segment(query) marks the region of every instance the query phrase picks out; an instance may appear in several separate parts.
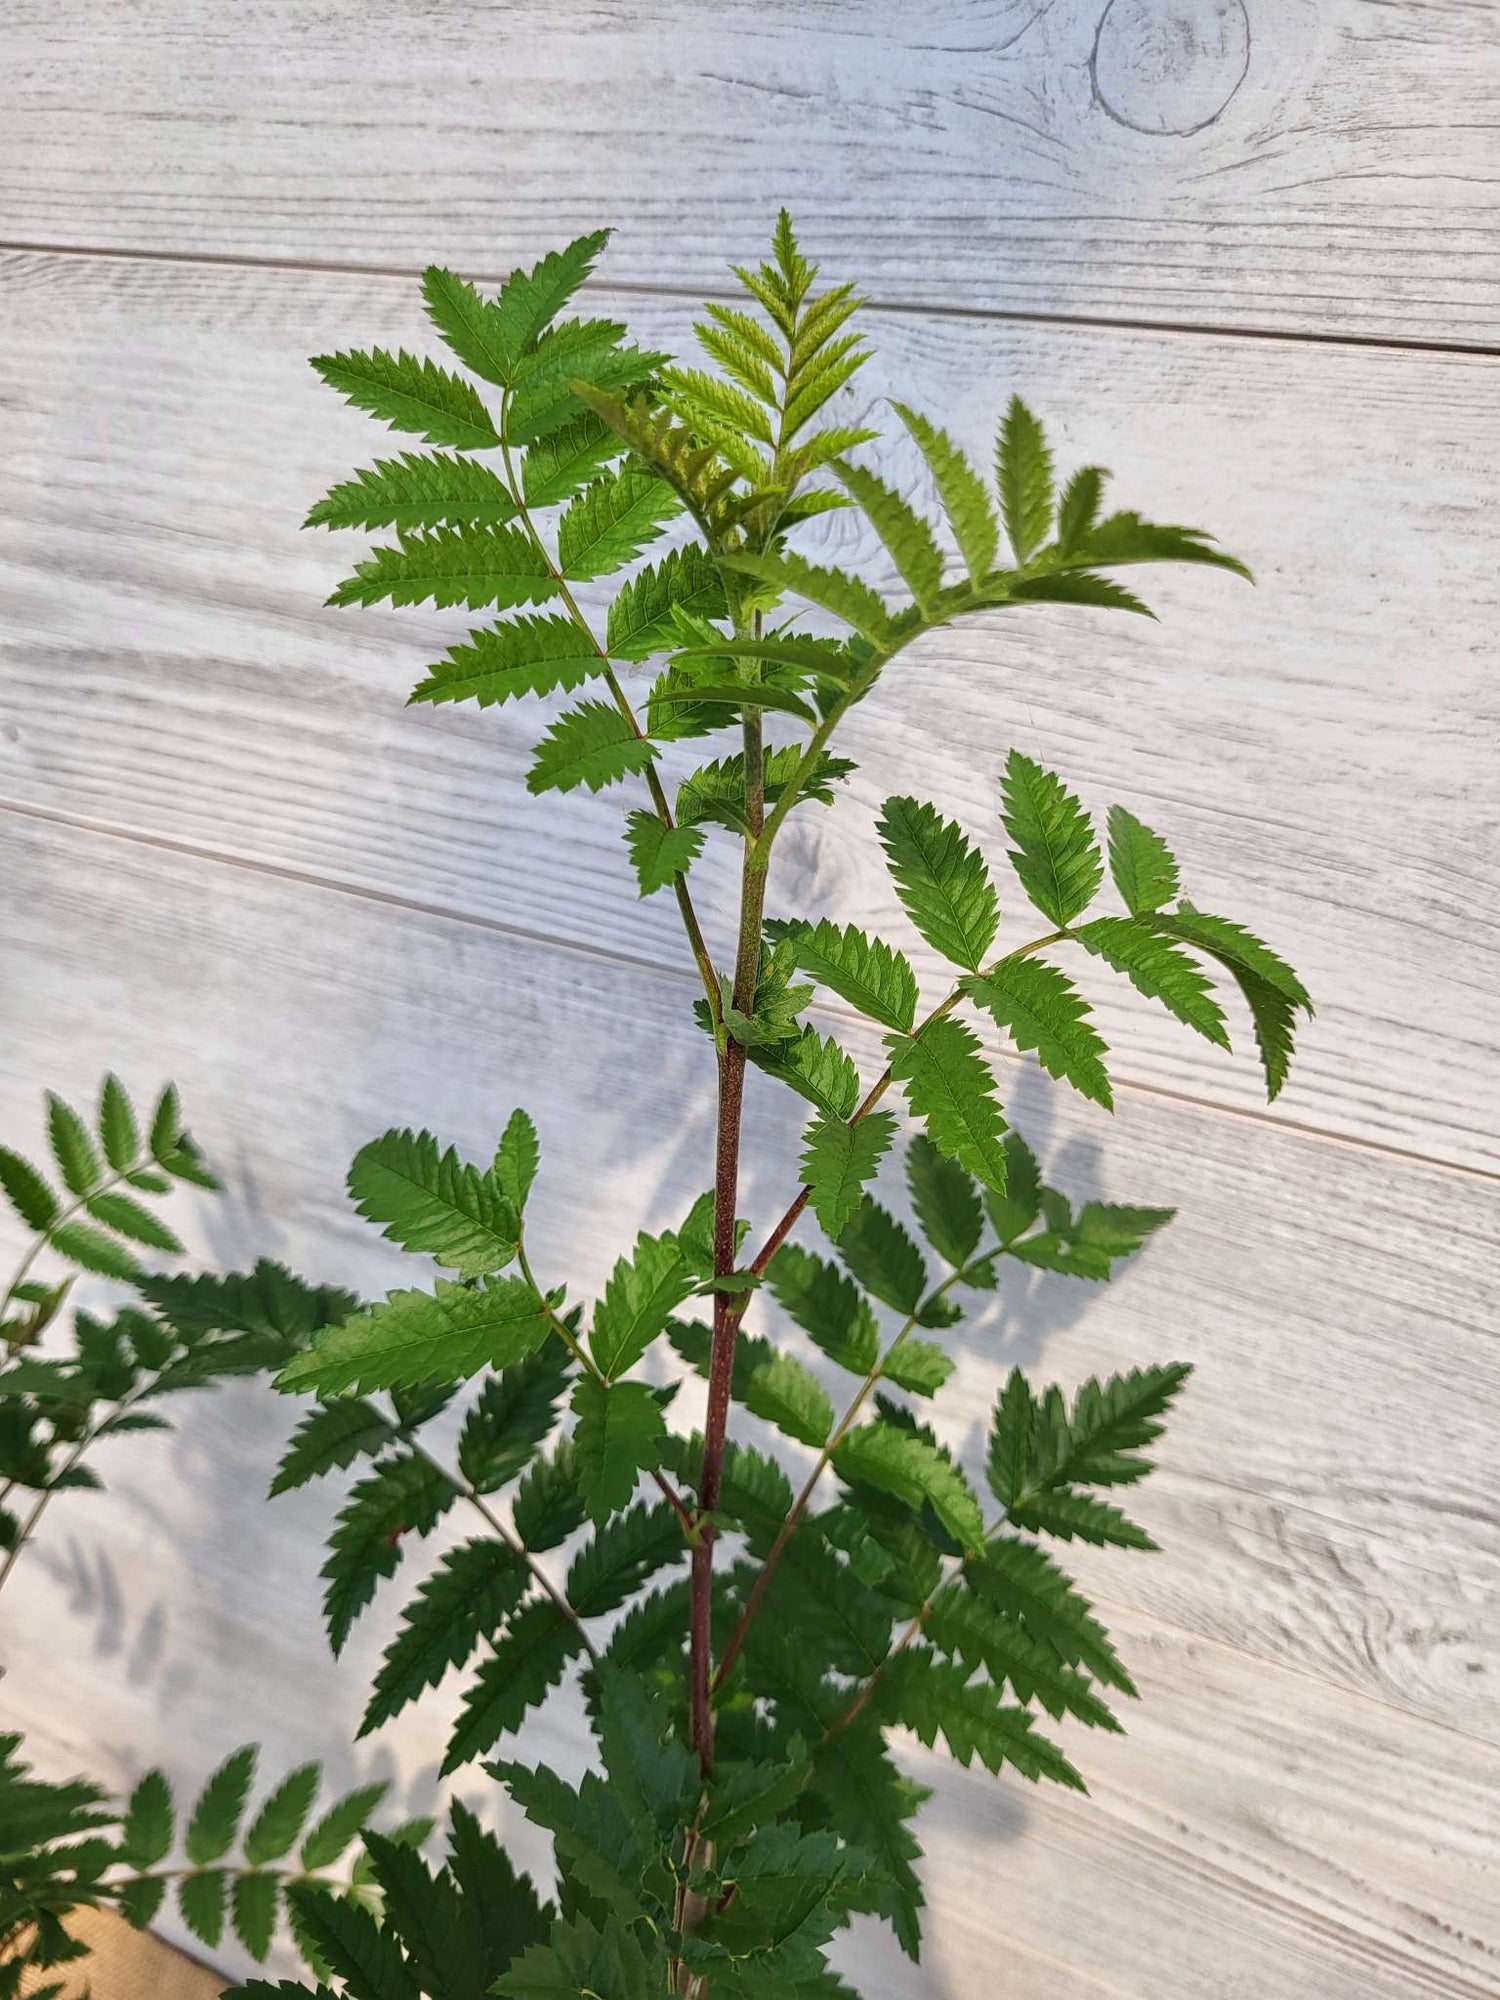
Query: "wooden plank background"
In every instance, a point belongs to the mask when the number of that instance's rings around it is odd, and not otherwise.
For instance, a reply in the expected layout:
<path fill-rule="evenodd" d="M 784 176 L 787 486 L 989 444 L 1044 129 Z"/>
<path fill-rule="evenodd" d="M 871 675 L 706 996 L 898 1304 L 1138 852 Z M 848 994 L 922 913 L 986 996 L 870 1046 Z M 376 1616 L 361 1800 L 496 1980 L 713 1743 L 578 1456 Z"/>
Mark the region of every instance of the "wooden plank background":
<path fill-rule="evenodd" d="M 1213 575 L 1153 579 L 1158 626 L 1057 610 L 924 644 L 856 716 L 849 797 L 788 835 L 781 896 L 889 928 L 868 823 L 893 788 L 936 796 L 998 854 L 994 774 L 1012 742 L 1061 767 L 1097 807 L 1122 798 L 1173 838 L 1197 898 L 1264 928 L 1306 974 L 1320 1004 L 1289 1090 L 1268 1112 L 1246 1070 L 1101 986 L 1122 1089 L 1112 1122 L 1013 1063 L 1008 1101 L 1062 1178 L 1081 1191 L 1180 1206 L 1180 1220 L 1114 1288 L 1017 1283 L 966 1336 L 947 1434 L 975 1454 L 996 1374 L 1016 1358 L 1059 1379 L 1172 1353 L 1199 1366 L 1163 1472 L 1142 1497 L 1163 1554 L 1085 1562 L 1144 1691 L 1126 1738 L 1078 1743 L 1095 1795 L 1076 1802 L 967 1776 L 926 1756 L 930 1953 L 918 1972 L 861 1932 L 847 1960 L 870 2000 L 1376 2000 L 1500 1994 L 1500 1285 L 1495 569 L 1496 39 L 1489 10 L 1420 0 L 792 0 L 472 6 L 14 0 L 0 23 L 0 894 L 0 1131 L 31 1145 L 43 1084 L 83 1094 L 111 1064 L 142 1090 L 174 1073 L 232 1193 L 180 1205 L 194 1250 L 222 1267 L 264 1252 L 373 1290 L 397 1267 L 341 1197 L 349 1152 L 385 1124 L 424 1121 L 477 1150 L 520 1099 L 542 1123 L 547 1268 L 587 1288 L 637 1224 L 672 1217 L 706 1181 L 711 1087 L 670 909 L 634 899 L 611 793 L 542 819 L 520 784 L 536 717 L 401 709 L 417 669 L 462 617 L 321 609 L 351 552 L 296 525 L 324 485 L 370 455 L 371 429 L 315 383 L 304 357 L 333 345 L 427 341 L 412 274 L 435 257 L 481 279 L 600 221 L 617 224 L 604 295 L 651 339 L 680 344 L 696 291 L 758 251 L 776 203 L 791 202 L 814 252 L 876 297 L 864 404 L 902 393 L 980 449 L 1013 386 L 1049 417 L 1065 461 L 1113 464 L 1121 502 L 1210 526 L 1255 567 L 1258 590 Z M 0 1708 L 49 1763 L 121 1778 L 163 1760 L 186 1787 L 248 1736 L 273 1768 L 323 1753 L 342 1779 L 382 1772 L 412 1810 L 431 1801 L 447 1708 L 432 1699 L 354 1753 L 347 1746 L 391 1607 L 330 1663 L 314 1612 L 324 1496 L 260 1501 L 290 1413 L 245 1387 L 192 1405 L 177 1437 L 116 1445 L 113 1505 L 69 1497 L 6 1597 Z M 785 1191 L 799 1119 L 767 1088 L 750 1106 L 749 1202 L 769 1214 Z M 697 873 L 714 938 L 730 923 L 731 875 L 712 852 Z M 576 1762 L 576 1717 L 540 1725 L 535 1746 Z"/>

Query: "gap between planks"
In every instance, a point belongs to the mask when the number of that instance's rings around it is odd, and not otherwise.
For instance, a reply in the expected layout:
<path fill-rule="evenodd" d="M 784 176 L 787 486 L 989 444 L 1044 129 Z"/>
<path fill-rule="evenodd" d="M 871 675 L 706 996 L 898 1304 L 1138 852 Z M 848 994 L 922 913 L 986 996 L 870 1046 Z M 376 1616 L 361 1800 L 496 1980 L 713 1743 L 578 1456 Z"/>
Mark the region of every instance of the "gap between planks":
<path fill-rule="evenodd" d="M 1258 344 L 1417 353 L 1476 358 L 1500 358 L 1500 345 L 1421 338 L 1335 333 L 1117 315 L 981 307 L 870 296 L 863 301 L 868 310 L 909 317 L 1154 334 L 1193 339 L 1224 339 Z M 256 256 L 225 252 L 153 250 L 61 242 L 0 239 L 0 255 L 31 255 L 127 262 L 413 281 L 421 276 L 413 265 Z M 741 295 L 730 287 L 655 285 L 601 278 L 586 288 L 626 297 L 692 302 L 737 300 Z M 503 274 L 480 271 L 474 275 L 481 282 L 501 282 Z"/>
<path fill-rule="evenodd" d="M 231 868 L 273 879 L 315 888 L 571 953 L 599 963 L 619 965 L 695 985 L 697 973 L 687 964 L 666 963 L 625 952 L 612 952 L 598 945 L 417 898 L 178 839 L 0 796 L 0 812 Z M 1483 1184 L 1500 1184 L 1500 1171 L 1456 1162 L 1373 1140 L 1332 1132 L 1320 1127 L 1242 1107 L 1220 1103 L 1158 1085 L 1123 1079 L 1116 1082 L 1116 1090 L 1175 1103 L 1374 1157 L 1390 1159 Z M 832 1019 L 852 1021 L 860 1018 L 847 1009 L 816 1001 L 815 1010 Z"/>

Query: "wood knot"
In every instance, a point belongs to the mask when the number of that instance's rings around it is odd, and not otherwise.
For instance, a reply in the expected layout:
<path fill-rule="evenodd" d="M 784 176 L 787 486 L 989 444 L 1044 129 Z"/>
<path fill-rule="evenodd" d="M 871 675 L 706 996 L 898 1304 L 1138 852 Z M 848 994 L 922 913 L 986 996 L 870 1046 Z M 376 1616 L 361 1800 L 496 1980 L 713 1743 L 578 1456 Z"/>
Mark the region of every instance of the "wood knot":
<path fill-rule="evenodd" d="M 1151 136 L 1188 136 L 1216 122 L 1233 99 L 1248 74 L 1251 42 L 1249 22 L 1244 0 L 1109 0 L 1099 19 L 1090 64 L 1095 99 L 1110 118 L 1124 127 Z"/>

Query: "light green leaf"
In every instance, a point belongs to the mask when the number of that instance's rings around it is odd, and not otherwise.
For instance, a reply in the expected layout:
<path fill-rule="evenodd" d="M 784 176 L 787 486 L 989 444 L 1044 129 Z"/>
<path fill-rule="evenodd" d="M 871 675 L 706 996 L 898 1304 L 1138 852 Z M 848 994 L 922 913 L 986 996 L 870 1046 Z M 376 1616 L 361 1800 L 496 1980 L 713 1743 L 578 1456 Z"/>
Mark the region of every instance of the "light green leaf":
<path fill-rule="evenodd" d="M 891 618 L 880 595 L 860 579 L 838 570 L 815 565 L 790 552 L 776 556 L 740 554 L 725 559 L 727 566 L 741 570 L 780 593 L 799 596 L 836 617 L 879 645 L 890 637 Z"/>
<path fill-rule="evenodd" d="M 597 1525 L 629 1503 L 641 1472 L 654 1470 L 660 1465 L 666 1426 L 660 1405 L 649 1386 L 639 1382 L 602 1383 L 586 1374 L 574 1384 L 572 1405 L 576 1421 L 573 1439 L 578 1485 L 587 1512 Z"/>
<path fill-rule="evenodd" d="M 928 1501 L 949 1533 L 967 1549 L 977 1549 L 984 1540 L 984 1525 L 979 1506 L 962 1473 L 935 1447 L 914 1432 L 883 1420 L 852 1428 L 835 1451 L 833 1461 L 836 1472 L 850 1482 L 866 1481 L 918 1510 Z"/>
<path fill-rule="evenodd" d="M 882 1366 L 882 1374 L 885 1379 L 914 1394 L 931 1396 L 947 1382 L 955 1366 L 953 1359 L 934 1343 L 908 1335 L 890 1350 Z"/>
<path fill-rule="evenodd" d="M 660 478 L 629 462 L 623 468 L 605 473 L 574 497 L 558 524 L 558 556 L 563 575 L 573 580 L 586 580 L 609 574 L 634 560 L 682 508 L 677 495 Z"/>
<path fill-rule="evenodd" d="M 1015 846 L 1011 858 L 1023 886 L 1035 906 L 1059 928 L 1067 927 L 1087 906 L 1101 882 L 1103 865 L 1090 823 L 1078 800 L 1056 777 L 1016 750 L 1011 750 L 1002 784 L 1002 820 Z"/>
<path fill-rule="evenodd" d="M 519 1216 L 490 1175 L 460 1160 L 452 1147 L 440 1152 L 434 1135 L 393 1129 L 357 1152 L 349 1171 L 348 1186 L 358 1212 L 367 1220 L 381 1225 L 384 1237 L 470 1277 L 496 1272 L 514 1259 L 520 1229 Z"/>
<path fill-rule="evenodd" d="M 481 708 L 531 695 L 568 691 L 607 671 L 607 662 L 570 617 L 522 615 L 470 633 L 469 644 L 453 646 L 411 693 L 410 702 L 435 703 L 474 699 Z"/>
<path fill-rule="evenodd" d="M 970 971 L 978 971 L 994 939 L 998 923 L 997 895 L 983 858 L 955 822 L 943 818 L 933 807 L 906 796 L 886 799 L 877 828 L 900 899 L 917 930 L 942 956 Z"/>
<path fill-rule="evenodd" d="M 483 403 L 468 381 L 402 350 L 393 356 L 383 349 L 366 352 L 351 351 L 313 358 L 311 364 L 320 376 L 351 404 L 378 417 L 393 428 L 416 433 L 430 443 L 471 450 L 496 448 L 501 440 Z"/>
<path fill-rule="evenodd" d="M 1161 1001 L 1173 1015 L 1219 1047 L 1229 1048 L 1229 1037 L 1224 1015 L 1209 981 L 1185 951 L 1165 937 L 1145 918 L 1104 917 L 1095 919 L 1071 931 L 1074 940 L 1116 970 L 1125 974 L 1141 993 Z"/>
<path fill-rule="evenodd" d="M 591 1351 L 602 1372 L 611 1379 L 629 1371 L 664 1328 L 670 1315 L 696 1289 L 697 1277 L 674 1236 L 639 1235 L 631 1258 L 617 1261 L 602 1298 L 596 1304 L 590 1336 Z"/>
<path fill-rule="evenodd" d="M 798 921 L 773 921 L 766 924 L 766 936 L 789 946 L 801 970 L 842 997 L 863 1014 L 903 1033 L 911 1030 L 918 994 L 916 977 L 905 957 L 879 939 L 871 937 L 851 925 L 842 929 L 826 919 L 814 924 Z"/>
<path fill-rule="evenodd" d="M 832 470 L 869 520 L 918 604 L 928 610 L 942 586 L 943 557 L 929 527 L 896 491 L 868 469 L 846 460 L 835 460 Z"/>
<path fill-rule="evenodd" d="M 686 875 L 702 849 L 704 836 L 700 829 L 692 827 L 667 826 L 657 813 L 644 808 L 631 812 L 626 823 L 626 839 L 642 898 L 670 885 Z"/>
<path fill-rule="evenodd" d="M 1054 495 L 1052 457 L 1038 421 L 1018 395 L 1012 397 L 1003 422 L 997 446 L 997 477 L 1005 526 L 1018 562 L 1024 563 L 1047 537 L 1051 527 Z"/>
<path fill-rule="evenodd" d="M 441 608 L 463 604 L 471 609 L 508 608 L 553 597 L 558 587 L 537 550 L 521 531 L 504 525 L 459 529 L 445 527 L 401 532 L 396 546 L 377 547 L 328 598 L 329 605 L 371 605 L 385 600 L 400 607 L 429 602 Z"/>
<path fill-rule="evenodd" d="M 534 1122 L 524 1109 L 518 1108 L 512 1112 L 498 1145 L 492 1170 L 497 1186 L 518 1213 L 523 1212 L 540 1164 L 539 1140 Z"/>
<path fill-rule="evenodd" d="M 927 1239 L 939 1256 L 956 1269 L 962 1267 L 978 1246 L 982 1230 L 982 1215 L 979 1193 L 971 1176 L 955 1161 L 941 1152 L 926 1135 L 918 1134 L 908 1146 L 906 1166 L 908 1184 L 918 1221 Z"/>
<path fill-rule="evenodd" d="M 633 773 L 643 772 L 653 760 L 656 750 L 650 741 L 637 733 L 616 705 L 601 701 L 586 701 L 560 716 L 539 745 L 526 785 L 534 795 L 550 790 L 569 791 L 583 783 L 595 792 Z"/>
<path fill-rule="evenodd" d="M 999 526 L 989 494 L 981 477 L 946 433 L 903 403 L 894 402 L 892 406 L 917 444 L 928 467 L 961 554 L 972 580 L 980 584 L 995 566 L 998 552 Z"/>
<path fill-rule="evenodd" d="M 506 483 L 489 465 L 477 460 L 444 453 L 402 453 L 397 459 L 380 461 L 355 473 L 353 479 L 335 485 L 309 512 L 303 526 L 334 529 L 397 530 L 506 524 L 514 519 L 517 509 Z"/>
<path fill-rule="evenodd" d="M 1121 805 L 1113 805 L 1108 816 L 1109 865 L 1114 882 L 1131 915 L 1142 916 L 1156 911 L 1180 894 L 1177 864 L 1165 842 Z"/>
<path fill-rule="evenodd" d="M 544 1304 L 529 1284 L 518 1278 L 495 1278 L 473 1288 L 439 1279 L 433 1292 L 401 1291 L 315 1336 L 312 1346 L 289 1362 L 275 1381 L 281 1389 L 312 1389 L 325 1396 L 428 1382 L 460 1382 L 487 1366 L 504 1367 L 536 1349 L 548 1335 L 549 1321 Z"/>
<path fill-rule="evenodd" d="M 208 1780 L 187 1825 L 184 1847 L 187 1860 L 197 1867 L 226 1855 L 236 1836 L 247 1799 L 257 1757 L 255 1746 L 244 1746 L 233 1753 Z"/>
<path fill-rule="evenodd" d="M 1084 1095 L 1108 1109 L 1113 1109 L 1112 1089 L 1102 1059 L 1106 1046 L 1090 1024 L 1090 1008 L 1061 969 L 1035 957 L 1002 959 L 985 974 L 962 982 L 971 999 L 988 1011 L 1021 1051 L 1035 1050 L 1042 1066 L 1051 1076 L 1068 1081 Z"/>
<path fill-rule="evenodd" d="M 893 1077 L 902 1083 L 913 1114 L 922 1119 L 933 1143 L 988 1187 L 1004 1188 L 1005 1160 L 1002 1145 L 1006 1124 L 995 1094 L 995 1084 L 976 1037 L 966 1025 L 950 1016 L 929 1021 L 915 1037 L 887 1037 Z"/>
<path fill-rule="evenodd" d="M 865 1184 L 873 1178 L 895 1135 L 895 1119 L 889 1112 L 875 1111 L 853 1124 L 824 1117 L 815 1118 L 806 1130 L 800 1163 L 802 1183 L 810 1189 L 811 1206 L 828 1235 L 836 1239 L 861 1203 Z"/>
<path fill-rule="evenodd" d="M 1063 493 L 1058 510 L 1057 542 L 1060 550 L 1066 554 L 1075 553 L 1083 538 L 1095 523 L 1107 474 L 1102 468 L 1086 467 L 1076 472 L 1070 479 Z"/>

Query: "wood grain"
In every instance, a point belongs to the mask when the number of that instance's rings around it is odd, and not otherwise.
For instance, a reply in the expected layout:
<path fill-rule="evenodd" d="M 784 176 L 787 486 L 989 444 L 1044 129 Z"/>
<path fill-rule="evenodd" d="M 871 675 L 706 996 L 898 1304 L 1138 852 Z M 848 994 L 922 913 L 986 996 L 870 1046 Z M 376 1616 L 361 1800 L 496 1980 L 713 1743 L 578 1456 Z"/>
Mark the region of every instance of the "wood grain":
<path fill-rule="evenodd" d="M 92 0 L 65 12 L 41 0 L 12 0 L 0 39 L 0 209 L 9 241 L 417 269 L 434 257 L 492 274 L 605 221 L 621 224 L 612 270 L 624 283 L 702 287 L 760 248 L 776 205 L 791 203 L 812 252 L 890 301 L 1001 311 L 1493 345 L 1500 332 L 1493 114 L 1500 58 L 1485 9 L 1401 0 L 947 0 L 915 11 L 889 0 L 738 0 L 556 7 L 529 0 L 476 10 L 440 0 L 399 0 L 381 10 L 378 34 L 355 0 L 220 9 L 202 0 Z"/>
<path fill-rule="evenodd" d="M 1257 592 L 1216 574 L 1146 577 L 1161 623 L 1049 607 L 924 642 L 850 720 L 848 746 L 862 765 L 838 811 L 792 822 L 781 880 L 782 907 L 836 911 L 911 946 L 934 991 L 941 974 L 896 913 L 869 824 L 885 793 L 910 789 L 959 814 L 1003 867 L 994 778 L 1013 741 L 1062 770 L 1096 808 L 1123 798 L 1179 848 L 1193 897 L 1262 929 L 1296 962 L 1321 1006 L 1276 1117 L 1471 1167 L 1500 1168 L 1500 1074 L 1490 997 L 1499 974 L 1495 703 L 1487 644 L 1497 607 L 1488 510 L 1497 432 L 1485 363 L 1470 359 L 1120 332 L 983 327 L 961 320 L 880 315 L 861 407 L 881 417 L 887 390 L 929 406 L 984 456 L 995 411 L 1015 384 L 1056 420 L 1062 461 L 1115 463 L 1121 500 L 1212 526 L 1258 570 Z M 328 612 L 320 601 L 361 551 L 359 538 L 298 534 L 296 523 L 323 486 L 383 450 L 381 430 L 338 404 L 304 367 L 307 353 L 353 341 L 424 342 L 416 291 L 407 281 L 20 256 L 2 266 L 0 382 L 12 439 L 1 566 L 0 795 L 12 802 L 165 838 L 655 964 L 686 965 L 670 903 L 636 901 L 619 833 L 624 790 L 541 809 L 523 791 L 538 711 L 402 711 L 401 700 L 435 650 L 465 630 L 464 614 Z M 1227 1060 L 1114 980 L 1085 971 L 1124 1078 L 1242 1110 L 1261 1103 L 1251 1059 Z M 732 857 L 713 843 L 693 879 L 715 940 L 731 926 Z M 686 307 L 625 301 L 644 338 L 683 341 Z M 837 519 L 826 544 L 839 561 L 869 558 Z M 916 488 L 913 460 L 896 447 L 897 477 Z M 697 760 L 679 745 L 668 772 Z"/>

